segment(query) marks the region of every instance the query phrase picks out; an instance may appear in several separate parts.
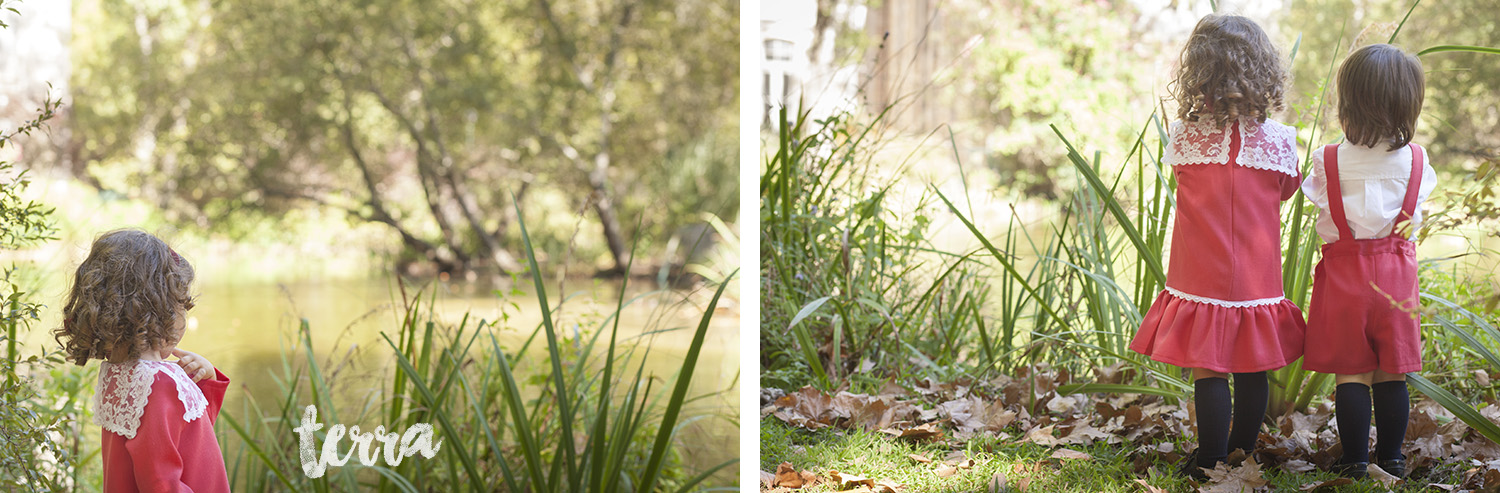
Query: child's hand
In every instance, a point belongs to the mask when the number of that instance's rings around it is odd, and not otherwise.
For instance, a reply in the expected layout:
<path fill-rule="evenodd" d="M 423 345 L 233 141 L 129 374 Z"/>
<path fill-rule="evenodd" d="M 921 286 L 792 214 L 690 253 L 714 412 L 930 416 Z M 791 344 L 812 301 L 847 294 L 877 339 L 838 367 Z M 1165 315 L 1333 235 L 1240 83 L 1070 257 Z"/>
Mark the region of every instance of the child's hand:
<path fill-rule="evenodd" d="M 214 367 L 210 361 L 198 354 L 176 348 L 173 348 L 171 354 L 179 359 L 174 361 L 195 381 L 200 381 L 207 378 L 211 378 L 215 376 L 216 372 Z"/>

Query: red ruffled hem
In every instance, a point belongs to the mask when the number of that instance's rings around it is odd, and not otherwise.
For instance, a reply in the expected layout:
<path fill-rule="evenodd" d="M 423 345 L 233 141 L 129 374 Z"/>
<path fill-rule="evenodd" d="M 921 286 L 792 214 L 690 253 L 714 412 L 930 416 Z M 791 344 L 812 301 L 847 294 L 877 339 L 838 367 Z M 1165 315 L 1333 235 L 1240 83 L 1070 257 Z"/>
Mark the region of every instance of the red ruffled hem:
<path fill-rule="evenodd" d="M 1186 368 L 1202 368 L 1225 373 L 1257 372 L 1275 369 L 1288 365 L 1302 356 L 1306 325 L 1300 309 L 1289 300 L 1254 307 L 1228 307 L 1181 299 L 1164 290 L 1154 300 L 1129 348 L 1158 361 Z"/>

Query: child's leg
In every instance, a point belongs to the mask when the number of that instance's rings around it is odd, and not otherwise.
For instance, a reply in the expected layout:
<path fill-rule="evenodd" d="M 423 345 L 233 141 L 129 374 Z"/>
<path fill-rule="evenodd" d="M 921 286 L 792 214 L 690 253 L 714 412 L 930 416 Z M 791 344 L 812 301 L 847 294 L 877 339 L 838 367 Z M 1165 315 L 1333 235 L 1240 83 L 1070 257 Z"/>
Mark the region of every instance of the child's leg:
<path fill-rule="evenodd" d="M 1376 459 L 1382 461 L 1386 461 L 1405 458 L 1401 451 L 1409 417 L 1410 403 L 1404 374 L 1392 374 L 1377 370 L 1373 376 L 1372 397 L 1377 436 L 1376 447 Z"/>
<path fill-rule="evenodd" d="M 1233 395 L 1233 424 L 1228 441 L 1228 450 L 1232 452 L 1237 449 L 1243 450 L 1248 454 L 1254 451 L 1268 403 L 1268 384 L 1266 372 L 1235 373 Z"/>
<path fill-rule="evenodd" d="M 1198 447 L 1197 466 L 1211 468 L 1228 456 L 1228 437 L 1232 410 L 1231 395 L 1226 374 L 1205 369 L 1193 369 L 1195 391 L 1194 395 L 1197 417 L 1199 449 Z"/>
<path fill-rule="evenodd" d="M 1336 375 L 1337 385 L 1335 399 L 1337 425 L 1343 452 L 1341 464 L 1365 463 L 1369 462 L 1368 451 L 1369 430 L 1372 410 L 1370 387 L 1373 376 L 1372 372 L 1353 375 Z"/>

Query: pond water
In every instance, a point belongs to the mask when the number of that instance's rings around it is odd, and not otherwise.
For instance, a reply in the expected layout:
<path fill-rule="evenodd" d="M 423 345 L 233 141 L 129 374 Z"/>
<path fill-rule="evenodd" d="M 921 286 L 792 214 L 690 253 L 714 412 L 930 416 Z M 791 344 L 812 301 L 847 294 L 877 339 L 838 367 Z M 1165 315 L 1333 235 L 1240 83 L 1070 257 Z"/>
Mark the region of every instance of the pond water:
<path fill-rule="evenodd" d="M 198 304 L 189 314 L 187 331 L 179 347 L 204 355 L 233 380 L 223 410 L 241 419 L 250 396 L 264 409 L 276 407 L 284 394 L 275 378 L 283 374 L 284 360 L 298 367 L 306 363 L 302 352 L 286 354 L 295 347 L 301 319 L 308 320 L 313 348 L 325 373 L 336 367 L 339 376 L 329 384 L 348 396 L 333 408 L 349 426 L 357 423 L 346 417 L 361 414 L 365 399 L 395 372 L 394 352 L 381 337 L 382 331 L 395 339 L 403 312 L 400 292 L 392 279 L 379 279 L 258 283 L 214 282 L 206 277 L 197 285 Z M 680 452 L 694 472 L 737 456 L 738 446 L 738 313 L 732 300 L 722 300 L 712 319 L 688 397 L 709 396 L 689 402 L 682 417 L 691 422 L 679 434 Z M 666 291 L 644 296 L 626 309 L 620 323 L 620 343 L 650 345 L 645 374 L 658 378 L 652 392 L 665 400 L 691 341 L 691 337 L 713 292 L 703 287 L 693 291 Z M 494 329 L 501 345 L 509 352 L 517 350 L 540 321 L 540 308 L 528 282 L 520 293 L 477 284 L 432 282 L 423 295 L 424 315 L 429 293 L 437 289 L 434 311 L 438 319 L 455 325 L 468 313 L 470 333 L 478 320 L 501 321 Z M 614 309 L 620 282 L 569 281 L 563 290 L 554 282 L 548 286 L 549 301 L 555 306 L 561 292 L 567 295 L 563 309 L 554 315 L 562 338 L 592 334 Z M 522 380 L 530 368 L 548 364 L 545 341 L 538 337 L 523 360 L 514 363 Z M 53 343 L 43 329 L 57 326 L 59 314 L 52 308 L 26 339 L 30 348 Z M 632 282 L 627 299 L 646 294 L 649 282 Z M 231 430 L 224 426 L 219 435 L 231 437 L 225 445 L 226 456 L 239 447 Z M 63 293 L 66 288 L 60 281 L 46 283 L 43 293 Z M 329 423 L 329 409 L 319 409 L 320 422 Z M 637 336 L 662 329 L 681 329 L 652 336 Z M 297 407 L 313 404 L 306 391 Z M 418 286 L 407 285 L 407 293 L 415 296 Z M 602 353 L 608 337 L 606 333 L 596 354 Z M 296 443 L 280 444 L 294 452 Z"/>

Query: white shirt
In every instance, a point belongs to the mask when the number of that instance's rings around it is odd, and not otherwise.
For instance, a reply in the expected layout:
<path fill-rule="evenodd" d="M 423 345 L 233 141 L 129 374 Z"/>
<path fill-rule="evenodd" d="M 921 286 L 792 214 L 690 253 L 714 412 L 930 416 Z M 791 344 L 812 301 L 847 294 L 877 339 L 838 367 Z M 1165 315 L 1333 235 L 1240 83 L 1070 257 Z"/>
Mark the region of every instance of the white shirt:
<path fill-rule="evenodd" d="M 1356 239 L 1380 238 L 1390 235 L 1404 200 L 1411 172 L 1411 147 L 1403 147 L 1394 151 L 1387 151 L 1388 144 L 1381 144 L 1373 148 L 1344 142 L 1338 146 L 1338 170 L 1345 214 L 1350 229 Z M 1313 165 L 1308 176 L 1301 185 L 1302 192 L 1321 209 L 1314 229 L 1327 244 L 1338 240 L 1339 233 L 1330 213 L 1322 147 L 1313 150 Z M 1411 228 L 1413 237 L 1424 217 L 1422 205 L 1436 185 L 1436 174 L 1424 149 L 1424 166 Z"/>

